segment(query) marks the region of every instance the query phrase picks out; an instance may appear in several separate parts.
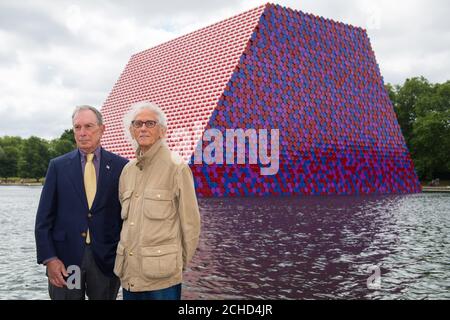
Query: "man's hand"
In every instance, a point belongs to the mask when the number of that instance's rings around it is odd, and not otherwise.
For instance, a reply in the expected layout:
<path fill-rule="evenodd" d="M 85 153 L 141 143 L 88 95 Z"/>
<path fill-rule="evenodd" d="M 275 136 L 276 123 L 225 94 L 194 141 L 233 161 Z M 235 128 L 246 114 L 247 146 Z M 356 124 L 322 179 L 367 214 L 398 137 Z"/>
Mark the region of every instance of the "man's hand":
<path fill-rule="evenodd" d="M 51 284 L 57 287 L 61 288 L 65 286 L 66 286 L 66 282 L 63 277 L 63 276 L 68 277 L 69 275 L 64 265 L 61 260 L 57 259 L 56 259 L 49 261 L 47 264 L 47 271 L 49 280 Z"/>

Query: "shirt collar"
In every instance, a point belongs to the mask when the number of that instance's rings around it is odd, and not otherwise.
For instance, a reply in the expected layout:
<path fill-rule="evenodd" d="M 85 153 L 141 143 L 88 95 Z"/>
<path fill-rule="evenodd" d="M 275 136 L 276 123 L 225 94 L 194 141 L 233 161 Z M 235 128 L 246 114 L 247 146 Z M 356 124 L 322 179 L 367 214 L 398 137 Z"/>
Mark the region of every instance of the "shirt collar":
<path fill-rule="evenodd" d="M 98 159 L 100 158 L 101 146 L 99 146 L 94 150 L 93 154 L 94 152 L 94 160 Z M 85 158 L 86 160 L 86 157 L 87 153 L 86 153 L 80 149 L 78 149 L 80 153 L 84 160 Z"/>

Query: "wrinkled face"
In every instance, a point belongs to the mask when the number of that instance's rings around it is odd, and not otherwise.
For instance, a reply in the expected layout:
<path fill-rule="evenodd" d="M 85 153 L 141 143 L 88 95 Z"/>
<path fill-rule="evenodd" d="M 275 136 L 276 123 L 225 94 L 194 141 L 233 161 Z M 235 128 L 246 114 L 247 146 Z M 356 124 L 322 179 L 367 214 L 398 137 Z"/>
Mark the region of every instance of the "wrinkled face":
<path fill-rule="evenodd" d="M 149 128 L 144 124 L 137 128 L 131 124 L 130 128 L 131 136 L 136 140 L 143 153 L 150 149 L 152 145 L 160 139 L 164 137 L 165 132 L 158 122 L 158 118 L 155 113 L 147 109 L 143 109 L 138 113 L 134 119 L 134 121 L 142 121 L 140 122 L 155 121 L 156 123 L 155 127 Z"/>
<path fill-rule="evenodd" d="M 100 144 L 100 140 L 103 134 L 105 126 L 97 124 L 97 118 L 94 112 L 90 110 L 80 110 L 75 116 L 73 120 L 73 124 L 74 134 L 77 145 L 78 148 L 84 152 L 88 153 L 92 153 Z"/>

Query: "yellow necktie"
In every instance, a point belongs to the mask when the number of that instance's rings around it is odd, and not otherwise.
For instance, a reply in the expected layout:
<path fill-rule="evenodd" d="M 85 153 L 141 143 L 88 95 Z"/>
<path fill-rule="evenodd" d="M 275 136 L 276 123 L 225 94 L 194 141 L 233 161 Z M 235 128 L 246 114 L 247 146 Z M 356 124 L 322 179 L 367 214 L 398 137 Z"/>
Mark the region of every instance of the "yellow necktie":
<path fill-rule="evenodd" d="M 87 154 L 86 159 L 87 159 L 85 167 L 84 176 L 84 183 L 87 200 L 88 206 L 90 210 L 95 197 L 97 187 L 95 167 L 93 161 L 94 154 Z M 89 229 L 88 228 L 86 238 L 86 244 L 90 244 L 91 241 Z"/>

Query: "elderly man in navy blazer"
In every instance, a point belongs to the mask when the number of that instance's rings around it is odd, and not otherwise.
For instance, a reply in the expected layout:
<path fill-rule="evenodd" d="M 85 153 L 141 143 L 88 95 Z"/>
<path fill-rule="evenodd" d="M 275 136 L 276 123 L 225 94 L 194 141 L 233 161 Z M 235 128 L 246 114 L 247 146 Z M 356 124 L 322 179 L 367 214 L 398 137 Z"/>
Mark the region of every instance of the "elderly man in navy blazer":
<path fill-rule="evenodd" d="M 116 299 L 120 284 L 119 280 L 113 273 L 117 245 L 119 241 L 122 224 L 120 203 L 118 197 L 118 183 L 121 172 L 127 160 L 100 147 L 100 140 L 105 129 L 102 117 L 98 110 L 89 106 L 76 107 L 72 117 L 73 126 L 77 149 L 50 161 L 37 212 L 35 230 L 38 263 L 46 265 L 49 284 L 49 294 L 51 299 L 64 300 L 85 299 L 85 294 L 91 299 L 100 299 L 105 300 Z"/>

